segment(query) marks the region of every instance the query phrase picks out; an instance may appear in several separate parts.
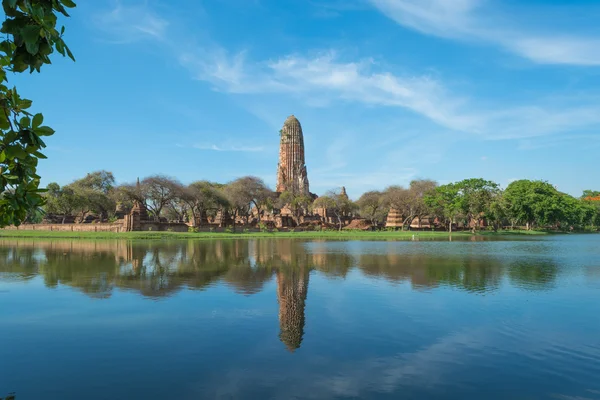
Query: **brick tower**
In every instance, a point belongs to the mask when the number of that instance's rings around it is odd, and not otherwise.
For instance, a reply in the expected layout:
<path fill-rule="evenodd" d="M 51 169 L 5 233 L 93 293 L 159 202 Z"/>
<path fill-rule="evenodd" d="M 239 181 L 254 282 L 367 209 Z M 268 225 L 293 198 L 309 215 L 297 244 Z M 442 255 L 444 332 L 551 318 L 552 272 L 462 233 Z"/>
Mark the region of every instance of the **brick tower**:
<path fill-rule="evenodd" d="M 279 193 L 287 191 L 297 194 L 310 195 L 305 160 L 305 156 L 303 134 L 301 125 L 296 116 L 292 115 L 287 118 L 281 131 L 280 148 L 276 190 Z"/>

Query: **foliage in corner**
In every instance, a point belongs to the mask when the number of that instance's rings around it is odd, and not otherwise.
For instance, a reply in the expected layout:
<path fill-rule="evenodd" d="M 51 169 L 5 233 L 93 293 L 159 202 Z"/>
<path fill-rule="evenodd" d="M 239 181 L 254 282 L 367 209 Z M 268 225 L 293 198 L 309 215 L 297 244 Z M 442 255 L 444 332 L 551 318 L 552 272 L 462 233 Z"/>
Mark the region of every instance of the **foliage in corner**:
<path fill-rule="evenodd" d="M 32 101 L 21 97 L 15 88 L 9 88 L 8 73 L 21 73 L 29 69 L 29 73 L 40 72 L 42 65 L 51 63 L 50 56 L 55 51 L 74 60 L 73 55 L 62 38 L 65 30 L 64 26 L 57 30 L 58 15 L 69 17 L 66 9 L 75 7 L 73 0 L 2 0 L 5 18 L 0 31 L 4 37 L 0 44 L 0 227 L 8 225 L 18 225 L 23 222 L 31 211 L 38 209 L 45 202 L 41 194 L 44 190 L 39 188 L 40 178 L 37 174 L 37 160 L 47 158 L 40 152 L 46 146 L 41 137 L 53 135 L 54 129 L 43 125 L 43 115 L 29 112 Z"/>

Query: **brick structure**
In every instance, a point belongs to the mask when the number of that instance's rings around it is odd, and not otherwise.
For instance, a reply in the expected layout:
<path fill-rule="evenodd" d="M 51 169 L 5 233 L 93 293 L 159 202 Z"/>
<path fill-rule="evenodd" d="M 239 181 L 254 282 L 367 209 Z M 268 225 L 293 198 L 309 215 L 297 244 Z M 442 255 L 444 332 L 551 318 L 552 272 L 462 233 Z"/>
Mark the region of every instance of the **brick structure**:
<path fill-rule="evenodd" d="M 303 135 L 301 124 L 295 116 L 293 115 L 287 118 L 281 131 L 279 162 L 278 166 L 276 191 L 280 193 L 287 191 L 297 194 L 301 194 L 310 196 L 306 165 L 305 164 L 305 155 Z"/>
<path fill-rule="evenodd" d="M 401 214 L 397 209 L 391 208 L 388 214 L 386 222 L 386 228 L 402 228 L 403 224 L 403 218 Z"/>
<path fill-rule="evenodd" d="M 300 347 L 304 335 L 305 315 L 305 303 L 307 295 L 309 279 L 309 271 L 304 268 L 297 268 L 293 267 L 288 269 L 278 271 L 276 276 L 277 278 L 277 294 L 279 306 L 280 339 L 291 353 Z"/>

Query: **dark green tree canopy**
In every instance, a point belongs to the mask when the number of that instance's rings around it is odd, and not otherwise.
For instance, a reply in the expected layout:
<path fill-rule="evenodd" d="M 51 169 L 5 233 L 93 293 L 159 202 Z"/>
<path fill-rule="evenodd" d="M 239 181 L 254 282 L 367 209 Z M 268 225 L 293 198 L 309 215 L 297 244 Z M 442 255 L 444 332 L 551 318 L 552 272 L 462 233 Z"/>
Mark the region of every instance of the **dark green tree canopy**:
<path fill-rule="evenodd" d="M 70 0 L 3 0 L 2 4 L 5 15 L 5 19 L 0 30 L 4 38 L 0 45 L 0 226 L 19 225 L 26 217 L 29 211 L 37 208 L 43 204 L 44 199 L 41 195 L 40 178 L 37 174 L 38 159 L 46 158 L 41 151 L 46 145 L 41 137 L 53 135 L 54 130 L 43 124 L 44 119 L 41 113 L 34 114 L 29 111 L 33 101 L 21 97 L 15 88 L 9 88 L 8 73 L 20 73 L 27 70 L 40 72 L 42 65 L 51 63 L 50 55 L 55 51 L 75 59 L 62 38 L 65 28 L 57 29 L 58 15 L 69 16 L 65 9 L 75 7 L 75 3 Z"/>

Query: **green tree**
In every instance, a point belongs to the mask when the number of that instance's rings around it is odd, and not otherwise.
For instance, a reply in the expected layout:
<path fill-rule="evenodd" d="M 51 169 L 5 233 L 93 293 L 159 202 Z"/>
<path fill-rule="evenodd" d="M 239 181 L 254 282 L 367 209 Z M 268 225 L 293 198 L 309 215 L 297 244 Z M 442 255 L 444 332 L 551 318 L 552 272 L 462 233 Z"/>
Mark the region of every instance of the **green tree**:
<path fill-rule="evenodd" d="M 80 216 L 82 223 L 86 213 L 92 212 L 98 215 L 101 221 L 105 220 L 114 214 L 116 207 L 116 202 L 113 195 L 115 179 L 112 173 L 105 170 L 88 173 L 85 177 L 75 181 L 67 186 L 74 191 L 75 196 L 79 198 L 77 202 L 79 206 Z"/>
<path fill-rule="evenodd" d="M 308 211 L 313 203 L 313 198 L 304 194 L 296 193 L 289 191 L 283 191 L 279 196 L 274 203 L 275 207 L 281 210 L 286 207 L 289 208 L 297 222 L 300 216 Z"/>
<path fill-rule="evenodd" d="M 489 213 L 490 207 L 495 198 L 499 195 L 500 191 L 499 186 L 494 182 L 478 178 L 462 180 L 454 185 L 458 190 L 458 203 L 462 212 L 467 218 L 466 223 L 471 225 L 474 233 L 479 226 L 482 219 Z"/>
<path fill-rule="evenodd" d="M 424 202 L 430 209 L 432 214 L 438 217 L 444 221 L 448 227 L 449 232 L 452 232 L 452 228 L 457 218 L 462 213 L 461 199 L 458 185 L 450 183 L 445 185 L 439 186 L 424 196 Z"/>
<path fill-rule="evenodd" d="M 0 226 L 19 225 L 26 217 L 29 211 L 40 207 L 44 202 L 43 189 L 39 188 L 40 178 L 37 174 L 38 159 L 46 157 L 40 152 L 46 146 L 41 137 L 53 135 L 54 130 L 43 124 L 43 114 L 34 114 L 29 111 L 33 101 L 21 97 L 15 88 L 9 89 L 8 73 L 21 73 L 29 69 L 30 73 L 39 72 L 44 64 L 51 64 L 50 56 L 55 50 L 64 56 L 74 57 L 62 38 L 65 28 L 57 29 L 58 13 L 68 17 L 67 8 L 75 7 L 73 0 L 3 0 L 2 4 L 5 14 L 5 19 L 0 30 L 4 35 L 4 40 L 0 44 L 0 120 Z"/>
<path fill-rule="evenodd" d="M 53 214 L 62 215 L 62 222 L 64 225 L 66 217 L 73 215 L 74 210 L 78 207 L 81 200 L 75 193 L 71 187 L 67 186 L 61 188 L 58 183 L 53 182 L 47 185 L 47 191 L 45 194 L 45 204 L 44 208 L 47 214 Z"/>
<path fill-rule="evenodd" d="M 356 201 L 359 208 L 359 212 L 362 217 L 370 220 L 373 225 L 377 226 L 383 222 L 387 213 L 384 202 L 384 198 L 382 192 L 376 191 L 370 191 L 365 193 Z"/>
<path fill-rule="evenodd" d="M 219 187 L 220 185 L 206 181 L 197 181 L 186 187 L 180 195 L 181 199 L 188 204 L 193 215 L 194 225 L 201 226 L 202 222 L 211 210 L 216 211 L 228 205 L 227 200 Z"/>
<path fill-rule="evenodd" d="M 433 192 L 437 185 L 437 183 L 431 180 L 413 180 L 408 189 L 398 186 L 391 186 L 386 189 L 384 193 L 384 201 L 387 205 L 388 209 L 394 209 L 400 213 L 403 217 L 402 231 L 406 226 L 410 227 L 415 218 L 421 219 L 429 214 L 431 210 L 424 200 L 426 195 Z"/>
<path fill-rule="evenodd" d="M 356 211 L 358 210 L 358 206 L 345 195 L 334 191 L 329 191 L 326 195 L 316 199 L 313 204 L 313 208 L 324 208 L 329 212 L 333 213 L 338 221 L 338 228 L 341 232 L 343 225 L 343 218 L 350 216 Z"/>

